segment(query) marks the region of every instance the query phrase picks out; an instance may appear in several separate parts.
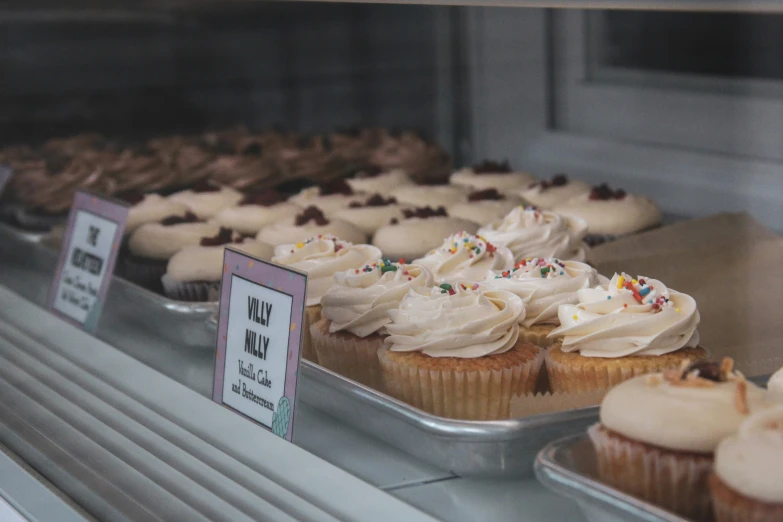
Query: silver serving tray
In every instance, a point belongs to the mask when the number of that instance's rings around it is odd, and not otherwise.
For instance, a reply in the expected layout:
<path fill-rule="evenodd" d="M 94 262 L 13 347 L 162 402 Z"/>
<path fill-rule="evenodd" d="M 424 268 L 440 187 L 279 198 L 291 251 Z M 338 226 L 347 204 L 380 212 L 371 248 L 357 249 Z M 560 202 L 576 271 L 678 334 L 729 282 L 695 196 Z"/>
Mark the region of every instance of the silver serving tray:
<path fill-rule="evenodd" d="M 449 419 L 432 415 L 343 377 L 309 361 L 302 361 L 303 380 L 299 392 L 300 399 L 353 427 L 439 468 L 464 477 L 504 478 L 532 476 L 533 465 L 537 452 L 550 441 L 568 434 L 583 431 L 598 419 L 598 408 L 594 407 L 503 421 L 465 421 Z"/>
<path fill-rule="evenodd" d="M 299 398 L 349 425 L 439 468 L 464 476 L 489 477 L 523 477 L 532 475 L 532 465 L 538 451 L 548 442 L 564 435 L 581 431 L 597 419 L 597 408 L 592 408 L 511 420 L 486 422 L 452 420 L 431 415 L 345 378 L 308 361 L 303 361 Z M 172 301 L 115 276 L 111 286 L 97 333 L 98 337 L 203 393 L 210 391 L 216 334 L 214 320 L 216 303 L 191 304 Z M 56 253 L 14 229 L 0 225 L 0 283 L 40 305 L 44 305 L 57 258 Z M 160 365 L 172 355 L 180 359 L 189 369 L 168 372 Z"/>
<path fill-rule="evenodd" d="M 640 520 L 652 522 L 685 522 L 689 520 L 650 503 L 627 494 L 601 482 L 597 477 L 595 452 L 587 434 L 582 430 L 580 434 L 568 436 L 554 441 L 545 446 L 536 457 L 534 465 L 535 476 L 544 486 L 561 495 L 572 499 L 580 506 L 588 519 L 592 521 L 636 521 Z M 770 375 L 748 377 L 748 380 L 762 387 L 768 382 Z M 590 424 L 597 421 L 596 417 Z"/>
<path fill-rule="evenodd" d="M 549 444 L 537 455 L 534 467 L 536 477 L 544 486 L 557 493 L 573 500 L 579 505 L 588 520 L 596 522 L 614 521 L 681 522 L 688 522 L 688 520 L 654 505 L 624 493 L 599 481 L 596 472 L 596 454 L 586 433 L 564 437 Z"/>

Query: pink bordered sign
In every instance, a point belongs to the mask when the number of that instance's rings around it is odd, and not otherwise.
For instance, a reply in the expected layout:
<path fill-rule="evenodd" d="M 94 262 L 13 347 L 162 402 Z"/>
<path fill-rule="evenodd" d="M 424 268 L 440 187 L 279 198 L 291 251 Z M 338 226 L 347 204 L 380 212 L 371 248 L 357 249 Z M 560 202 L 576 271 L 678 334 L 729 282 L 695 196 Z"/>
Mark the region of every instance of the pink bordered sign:
<path fill-rule="evenodd" d="M 90 332 L 94 332 L 110 285 L 129 210 L 125 204 L 97 196 L 87 192 L 79 191 L 75 195 L 64 234 L 58 262 L 48 299 L 49 309 L 64 319 Z"/>
<path fill-rule="evenodd" d="M 226 247 L 221 287 L 213 394 L 214 401 L 261 425 L 279 436 L 291 441 L 292 437 L 304 318 L 307 276 L 302 272 L 257 259 L 235 250 Z"/>

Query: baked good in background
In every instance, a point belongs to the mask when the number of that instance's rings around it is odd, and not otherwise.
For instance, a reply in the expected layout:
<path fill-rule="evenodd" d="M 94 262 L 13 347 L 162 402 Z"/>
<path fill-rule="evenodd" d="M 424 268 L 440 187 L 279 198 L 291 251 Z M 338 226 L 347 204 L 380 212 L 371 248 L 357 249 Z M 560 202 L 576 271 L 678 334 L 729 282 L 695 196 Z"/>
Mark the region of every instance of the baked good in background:
<path fill-rule="evenodd" d="M 189 209 L 185 204 L 177 202 L 153 193 L 126 192 L 118 198 L 130 205 L 125 227 L 125 234 L 128 235 L 132 233 L 139 227 L 147 223 L 159 222 L 167 217 L 173 216 L 180 217 L 184 217 L 188 214 Z"/>
<path fill-rule="evenodd" d="M 564 304 L 558 307 L 559 327 L 550 333 L 549 337 L 557 341 L 546 353 L 546 365 L 551 391 L 572 393 L 608 389 L 635 375 L 665 371 L 707 357 L 707 351 L 699 345 L 698 325 L 700 317 L 695 300 L 690 296 L 666 287 L 663 282 L 644 276 L 632 277 L 625 273 L 614 275 L 609 284 L 577 290 L 577 304 Z"/>
<path fill-rule="evenodd" d="M 302 211 L 300 206 L 287 202 L 284 195 L 274 189 L 265 189 L 257 192 L 246 193 L 236 206 L 226 208 L 217 213 L 211 220 L 220 225 L 234 230 L 244 235 L 254 236 L 264 227 L 295 216 Z"/>
<path fill-rule="evenodd" d="M 447 208 L 452 205 L 457 203 L 466 201 L 470 190 L 464 187 L 457 186 L 439 183 L 424 184 L 424 182 L 410 185 L 403 185 L 393 190 L 390 195 L 396 199 L 400 203 L 418 207 L 424 207 L 429 206 L 433 208 L 437 208 L 442 206 Z"/>
<path fill-rule="evenodd" d="M 308 206 L 293 217 L 278 221 L 262 228 L 255 238 L 274 246 L 293 242 L 300 242 L 319 235 L 333 235 L 352 243 L 365 243 L 368 237 L 361 229 L 346 221 L 326 217 L 320 209 L 314 206 Z"/>
<path fill-rule="evenodd" d="M 212 237 L 219 233 L 220 225 L 199 220 L 197 216 L 188 212 L 183 216 L 173 215 L 154 223 L 147 223 L 140 226 L 130 234 L 121 254 L 118 265 L 118 275 L 148 289 L 161 292 L 160 279 L 165 272 L 168 261 L 176 252 L 187 246 L 198 245 L 203 237 Z"/>
<path fill-rule="evenodd" d="M 750 415 L 743 422 L 736 433 L 722 440 L 715 452 L 715 463 L 714 472 L 710 479 L 710 488 L 714 513 L 716 522 L 762 522 L 783 519 L 783 404 Z"/>
<path fill-rule="evenodd" d="M 181 203 L 187 206 L 191 212 L 195 214 L 199 219 L 207 220 L 212 218 L 224 209 L 235 206 L 243 199 L 243 195 L 236 190 L 210 181 L 202 180 L 195 183 L 191 188 L 173 194 L 168 198 L 172 201 Z"/>
<path fill-rule="evenodd" d="M 377 352 L 383 347 L 387 324 L 391 322 L 387 312 L 398 307 L 400 302 L 411 288 L 430 288 L 434 282 L 428 270 L 415 264 L 408 265 L 379 259 L 363 267 L 335 273 L 334 284 L 321 299 L 321 320 L 311 326 L 312 342 L 320 365 L 348 378 L 378 390 L 384 389 Z"/>
<path fill-rule="evenodd" d="M 363 200 L 351 202 L 347 208 L 339 209 L 333 212 L 329 213 L 329 217 L 349 222 L 370 237 L 380 228 L 395 219 L 397 220 L 404 219 L 404 210 L 412 208 L 410 206 L 398 204 L 397 200 L 393 197 L 385 198 L 377 193 L 371 196 L 363 196 Z"/>
<path fill-rule="evenodd" d="M 34 217 L 51 218 L 35 221 L 31 218 L 24 224 L 46 228 L 63 219 L 70 207 L 74 192 L 81 188 L 109 196 L 133 191 L 167 194 L 192 188 L 195 183 L 208 179 L 223 186 L 242 191 L 256 191 L 296 180 L 301 184 L 324 182 L 364 170 L 380 169 L 384 171 L 409 166 L 408 175 L 417 180 L 445 179 L 451 168 L 450 159 L 442 148 L 412 133 L 395 133 L 376 128 L 361 129 L 311 136 L 279 132 L 253 132 L 242 126 L 218 132 L 158 137 L 145 142 L 129 142 L 108 139 L 98 134 L 82 134 L 62 139 L 52 139 L 39 146 L 8 146 L 0 149 L 0 162 L 8 164 L 15 172 L 3 198 L 5 202 L 12 202 Z"/>
<path fill-rule="evenodd" d="M 513 171 L 508 161 L 499 162 L 487 160 L 468 168 L 464 168 L 453 173 L 449 180 L 451 184 L 463 186 L 478 190 L 493 188 L 502 193 L 518 191 L 528 186 L 536 181 L 535 176 L 524 172 Z"/>
<path fill-rule="evenodd" d="M 521 259 L 511 270 L 497 270 L 490 274 L 481 283 L 482 288 L 497 289 L 511 292 L 519 296 L 525 305 L 526 313 L 520 323 L 520 336 L 522 340 L 545 348 L 557 341 L 546 337 L 561 324 L 557 313 L 559 306 L 567 304 L 576 305 L 579 301 L 577 294 L 578 290 L 593 288 L 601 284 L 608 284 L 608 280 L 602 276 L 592 267 L 584 263 L 572 260 L 562 260 L 550 257 Z"/>
<path fill-rule="evenodd" d="M 519 318 L 525 311 L 521 299 L 513 293 L 502 291 L 482 291 L 475 285 L 455 281 L 428 288 L 412 288 L 403 299 L 399 307 L 388 312 L 391 322 L 385 326 L 389 333 L 385 347 L 378 352 L 386 392 L 396 398 L 435 415 L 468 420 L 488 420 L 509 418 L 512 397 L 533 392 L 543 360 L 541 348 L 519 341 Z"/>
<path fill-rule="evenodd" d="M 290 197 L 288 201 L 302 207 L 315 206 L 322 210 L 328 214 L 347 207 L 352 203 L 358 203 L 364 201 L 369 195 L 354 192 L 350 185 L 343 179 L 338 179 L 310 187 L 304 189 L 297 194 Z"/>
<path fill-rule="evenodd" d="M 276 246 L 272 262 L 282 265 L 289 266 L 307 273 L 308 277 L 305 310 L 306 323 L 303 329 L 303 341 L 302 357 L 317 362 L 317 355 L 312 345 L 310 327 L 319 321 L 321 316 L 321 299 L 331 287 L 335 285 L 335 274 L 351 269 L 361 269 L 366 265 L 382 257 L 381 251 L 372 245 L 351 243 L 329 234 L 322 234 L 294 244 L 284 244 Z"/>
<path fill-rule="evenodd" d="M 564 216 L 551 211 L 541 210 L 534 207 L 526 207 L 518 206 L 512 210 L 503 218 L 481 227 L 477 233 L 494 244 L 509 248 L 517 261 L 532 257 L 555 257 L 568 260 L 584 261 L 586 256 L 586 247 L 583 240 L 588 231 L 586 223 L 578 217 Z"/>
<path fill-rule="evenodd" d="M 380 194 L 382 195 L 390 193 L 396 188 L 405 185 L 411 185 L 413 182 L 404 170 L 397 168 L 385 171 L 376 166 L 370 166 L 359 171 L 345 180 L 355 192 L 371 194 Z"/>
<path fill-rule="evenodd" d="M 523 189 L 518 192 L 519 196 L 529 205 L 544 209 L 551 209 L 560 203 L 565 202 L 577 196 L 589 193 L 591 190 L 591 186 L 583 181 L 571 179 L 566 174 L 556 174 L 549 180 L 540 180 Z"/>
<path fill-rule="evenodd" d="M 554 206 L 553 210 L 564 215 L 579 217 L 587 223 L 588 233 L 585 239 L 589 244 L 593 245 L 622 236 L 642 231 L 660 225 L 662 216 L 659 208 L 651 199 L 641 195 L 629 194 L 621 189 L 614 190 L 604 183 L 593 187 L 589 193 L 582 194 Z"/>
<path fill-rule="evenodd" d="M 457 203 L 447 207 L 449 214 L 452 216 L 470 220 L 480 225 L 484 225 L 501 219 L 516 207 L 521 205 L 522 201 L 519 197 L 508 193 L 503 194 L 492 188 L 469 192 L 466 202 Z"/>
<path fill-rule="evenodd" d="M 258 241 L 244 238 L 230 229 L 221 228 L 215 236 L 201 238 L 198 245 L 184 247 L 175 253 L 168 261 L 166 271 L 161 280 L 165 295 L 172 299 L 191 302 L 218 301 L 223 269 L 224 251 L 227 246 L 264 260 L 270 260 L 273 256 L 274 250 L 272 246 Z"/>
<path fill-rule="evenodd" d="M 444 207 L 433 208 L 426 206 L 413 209 L 403 210 L 404 219 L 398 220 L 393 219 L 391 223 L 378 229 L 372 239 L 372 243 L 381 249 L 388 258 L 411 260 L 425 255 L 442 243 L 443 238 L 460 231 L 475 233 L 478 225 L 470 221 L 458 218 L 450 217 Z"/>
<path fill-rule="evenodd" d="M 727 358 L 721 364 L 703 361 L 665 372 L 635 377 L 610 390 L 600 406 L 600 423 L 587 430 L 596 452 L 599 478 L 604 483 L 693 520 L 709 520 L 711 511 L 708 479 L 713 468 L 713 455 L 721 440 L 735 433 L 747 416 L 770 407 L 773 403 L 766 391 L 745 380 L 738 372 L 733 371 L 733 362 Z"/>
<path fill-rule="evenodd" d="M 414 260 L 413 264 L 423 266 L 431 272 L 435 282 L 440 283 L 446 281 L 482 281 L 495 270 L 510 270 L 514 264 L 513 254 L 506 247 L 497 247 L 481 237 L 462 231 L 445 238 L 440 246 L 421 258 Z"/>

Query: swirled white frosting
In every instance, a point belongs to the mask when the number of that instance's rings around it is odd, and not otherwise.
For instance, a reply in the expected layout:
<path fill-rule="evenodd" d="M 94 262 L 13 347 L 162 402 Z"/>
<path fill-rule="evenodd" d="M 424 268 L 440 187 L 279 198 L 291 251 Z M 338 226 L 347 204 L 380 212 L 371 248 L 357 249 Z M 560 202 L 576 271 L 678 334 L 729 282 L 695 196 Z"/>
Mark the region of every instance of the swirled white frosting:
<path fill-rule="evenodd" d="M 482 282 L 482 287 L 509 291 L 519 296 L 525 304 L 526 316 L 521 324 L 526 327 L 538 324 L 559 324 L 558 309 L 560 305 L 570 304 L 574 305 L 578 303 L 577 290 L 591 288 L 603 282 L 608 283 L 607 279 L 599 275 L 595 269 L 584 263 L 573 261 L 564 261 L 554 258 L 529 258 L 519 262 L 512 270 L 496 271 L 489 275 L 486 281 Z"/>
<path fill-rule="evenodd" d="M 544 211 L 531 207 L 519 207 L 515 208 L 502 219 L 480 228 L 478 233 L 494 244 L 509 248 L 517 260 L 533 257 L 556 257 L 561 259 L 585 261 L 585 245 L 582 241 L 587 232 L 587 227 L 583 220 L 573 217 L 565 217 L 550 211 Z"/>
<path fill-rule="evenodd" d="M 481 237 L 464 232 L 459 232 L 446 238 L 438 249 L 433 250 L 423 257 L 413 262 L 425 267 L 431 271 L 436 281 L 455 280 L 481 281 L 491 274 L 493 270 L 507 270 L 512 268 L 514 264 L 513 254 L 505 247 L 496 247 Z"/>
<path fill-rule="evenodd" d="M 718 446 L 715 456 L 715 472 L 724 483 L 745 496 L 764 502 L 779 504 L 783 504 L 783 405 L 778 405 L 773 408 L 752 415 L 741 424 L 737 433 L 723 440 Z"/>
<path fill-rule="evenodd" d="M 372 243 L 380 248 L 385 255 L 393 259 L 403 258 L 407 260 L 411 260 L 422 256 L 439 245 L 446 236 L 464 230 L 474 233 L 478 227 L 474 222 L 458 218 L 439 216 L 427 218 L 409 218 L 399 221 L 399 223 L 383 226 L 376 231 L 372 239 Z"/>
<path fill-rule="evenodd" d="M 783 399 L 783 368 L 780 368 L 771 376 L 767 383 L 767 389 L 771 392 L 778 395 Z"/>
<path fill-rule="evenodd" d="M 226 208 L 237 205 L 244 197 L 241 193 L 227 186 L 221 186 L 218 191 L 206 192 L 199 192 L 191 190 L 186 190 L 170 195 L 168 200 L 181 203 L 185 205 L 200 219 L 210 219 Z"/>
<path fill-rule="evenodd" d="M 141 226 L 147 223 L 157 222 L 169 216 L 184 216 L 189 210 L 187 206 L 180 202 L 173 201 L 156 194 L 145 194 L 142 200 L 129 209 L 125 230 L 126 235 L 131 233 Z"/>
<path fill-rule="evenodd" d="M 633 279 L 626 274 L 615 274 L 608 285 L 578 290 L 577 295 L 579 303 L 575 305 L 562 305 L 557 309 L 561 326 L 552 332 L 548 337 L 562 337 L 562 350 L 566 352 L 578 351 L 583 356 L 612 358 L 633 355 L 660 355 L 672 352 L 684 347 L 697 347 L 699 342 L 697 327 L 700 317 L 695 301 L 691 296 L 669 289 L 660 281 L 643 276 Z"/>
<path fill-rule="evenodd" d="M 716 382 L 707 387 L 685 386 L 666 381 L 661 373 L 633 378 L 618 385 L 609 391 L 600 407 L 600 422 L 608 429 L 633 440 L 672 450 L 705 453 L 712 453 L 723 438 L 735 432 L 740 424 L 747 417 L 737 407 L 737 381 Z M 751 383 L 746 383 L 748 408 L 752 413 L 770 405 L 766 392 Z"/>
<path fill-rule="evenodd" d="M 586 222 L 590 234 L 611 235 L 622 235 L 637 232 L 658 225 L 661 221 L 661 212 L 657 205 L 647 197 L 627 193 L 622 199 L 591 199 L 589 191 L 555 205 L 554 210 L 564 215 L 579 217 Z"/>
<path fill-rule="evenodd" d="M 412 288 L 403 299 L 399 308 L 388 311 L 391 322 L 386 327 L 390 335 L 385 340 L 392 351 L 417 351 L 433 357 L 474 358 L 507 352 L 516 344 L 519 333 L 518 318 L 524 311 L 524 305 L 519 297 L 509 292 L 501 291 L 480 291 L 477 284 L 471 286 L 444 283 L 440 287 L 424 288 Z"/>
<path fill-rule="evenodd" d="M 419 287 L 430 288 L 433 283 L 432 276 L 428 270 L 420 266 L 394 263 L 388 261 L 376 260 L 359 269 L 353 269 L 336 273 L 334 277 L 335 283 L 326 293 L 322 299 L 322 315 L 331 321 L 330 332 L 347 331 L 362 338 L 375 333 L 383 333 L 385 325 L 391 321 L 387 312 L 398 307 L 400 302 L 410 288 Z"/>
<path fill-rule="evenodd" d="M 231 243 L 215 246 L 202 246 L 198 245 L 186 247 L 174 254 L 169 261 L 167 267 L 167 274 L 172 278 L 178 281 L 219 281 L 222 276 L 225 247 L 230 247 L 264 260 L 269 260 L 273 253 L 273 247 L 262 242 L 251 240 L 246 240 L 240 243 Z"/>
<path fill-rule="evenodd" d="M 320 235 L 299 243 L 293 244 L 278 245 L 275 249 L 275 255 L 271 261 L 275 263 L 293 267 L 308 274 L 306 306 L 318 305 L 328 289 L 334 285 L 334 274 L 350 269 L 361 268 L 369 262 L 381 257 L 381 251 L 375 246 L 363 244 L 355 245 L 330 235 Z"/>

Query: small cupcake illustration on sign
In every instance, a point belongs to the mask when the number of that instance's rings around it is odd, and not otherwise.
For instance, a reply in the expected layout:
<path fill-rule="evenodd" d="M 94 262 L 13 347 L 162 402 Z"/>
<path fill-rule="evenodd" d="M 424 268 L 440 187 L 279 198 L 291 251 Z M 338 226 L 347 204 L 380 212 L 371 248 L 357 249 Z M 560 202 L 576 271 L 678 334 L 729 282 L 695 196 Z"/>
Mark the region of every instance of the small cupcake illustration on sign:
<path fill-rule="evenodd" d="M 227 248 L 224 255 L 224 270 L 221 284 L 215 376 L 213 386 L 213 400 L 260 424 L 280 437 L 292 440 L 297 379 L 299 362 L 307 278 L 304 273 L 253 258 L 243 253 Z"/>

